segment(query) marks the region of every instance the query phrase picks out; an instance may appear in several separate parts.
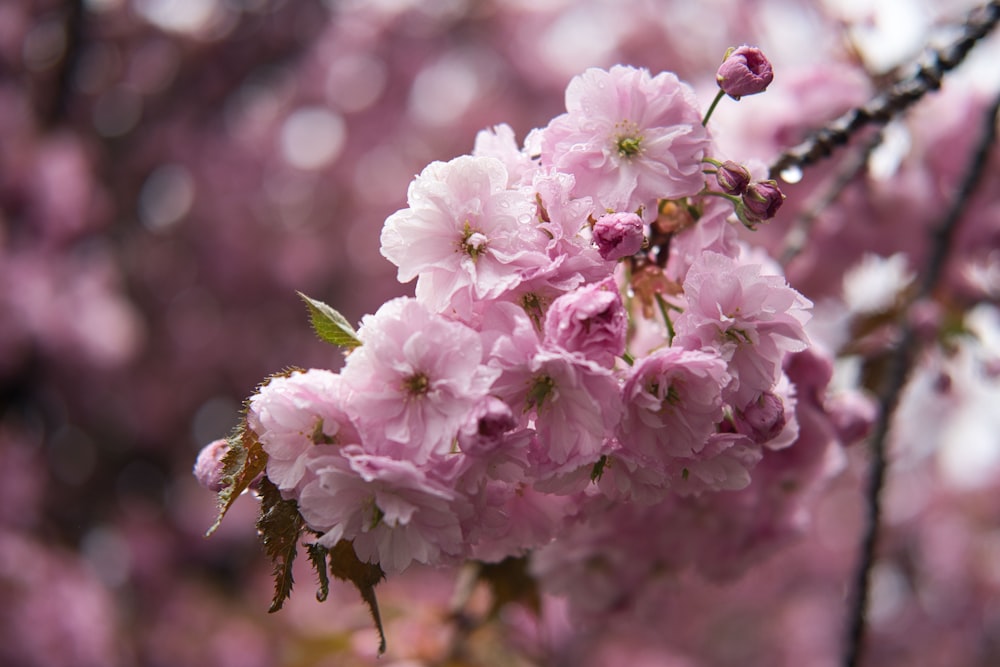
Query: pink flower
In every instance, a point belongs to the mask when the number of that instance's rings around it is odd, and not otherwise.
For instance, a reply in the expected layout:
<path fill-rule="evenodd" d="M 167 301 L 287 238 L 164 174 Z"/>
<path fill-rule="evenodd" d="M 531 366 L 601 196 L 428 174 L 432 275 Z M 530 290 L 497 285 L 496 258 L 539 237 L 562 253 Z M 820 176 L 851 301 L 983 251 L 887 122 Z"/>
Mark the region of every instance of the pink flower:
<path fill-rule="evenodd" d="M 286 376 L 275 376 L 259 388 L 257 393 L 250 397 L 247 418 L 248 425 L 256 434 L 268 457 L 266 473 L 268 478 L 282 490 L 290 490 L 300 485 L 306 472 L 307 461 L 310 457 L 327 453 L 316 446 L 357 444 L 361 439 L 344 410 L 345 395 L 340 376 L 328 370 L 312 369 L 307 371 L 298 371 Z"/>
<path fill-rule="evenodd" d="M 472 410 L 468 415 L 458 434 L 458 444 L 463 452 L 473 455 L 488 454 L 499 446 L 503 441 L 504 435 L 516 427 L 518 422 L 511 409 L 506 403 L 493 396 L 485 396 Z"/>
<path fill-rule="evenodd" d="M 478 157 L 491 157 L 499 159 L 503 162 L 508 174 L 509 182 L 511 186 L 525 180 L 529 182 L 533 173 L 537 168 L 537 162 L 532 160 L 516 143 L 514 131 L 508 124 L 502 123 L 491 128 L 479 131 L 476 135 L 472 155 Z"/>
<path fill-rule="evenodd" d="M 396 212 L 386 220 L 381 236 L 381 254 L 399 267 L 398 278 L 403 283 L 417 278 L 416 297 L 437 313 L 454 310 L 462 317 L 469 317 L 474 301 L 494 298 L 518 285 L 527 272 L 550 263 L 545 251 L 548 238 L 537 226 L 537 211 L 533 196 L 526 191 L 507 190 L 508 174 L 503 162 L 491 157 L 461 156 L 447 163 L 433 162 L 410 185 L 408 193 L 409 207 Z"/>
<path fill-rule="evenodd" d="M 299 498 L 300 512 L 310 527 L 325 534 L 318 541 L 329 548 L 342 539 L 353 540 L 356 553 L 362 561 L 378 563 L 386 573 L 402 572 L 414 561 L 432 565 L 464 553 L 464 545 L 459 516 L 464 501 L 447 485 L 413 463 L 365 453 L 358 445 L 341 448 L 341 454 L 314 459 L 311 464 L 315 478 L 303 488 Z"/>
<path fill-rule="evenodd" d="M 676 492 L 683 494 L 700 493 L 706 491 L 734 491 L 746 488 L 751 482 L 750 472 L 762 458 L 762 450 L 749 437 L 734 433 L 714 433 L 707 440 L 704 449 L 695 456 L 688 459 L 682 458 L 672 459 L 670 462 L 675 482 L 673 487 Z"/>
<path fill-rule="evenodd" d="M 345 383 L 351 391 L 351 408 L 367 450 L 423 464 L 431 458 L 449 453 L 460 428 L 476 405 L 486 396 L 498 371 L 483 365 L 483 350 L 480 336 L 467 326 L 430 312 L 416 299 L 401 297 L 388 301 L 373 315 L 366 316 L 359 331 L 363 344 L 349 355 L 342 373 Z"/>
<path fill-rule="evenodd" d="M 608 71 L 592 68 L 571 80 L 566 92 L 566 113 L 553 119 L 543 133 L 541 140 L 542 164 L 573 174 L 576 179 L 576 192 L 594 196 L 602 208 L 614 211 L 636 211 L 641 207 L 655 215 L 657 199 L 676 198 L 697 194 L 703 187 L 702 158 L 709 143 L 707 132 L 702 126 L 697 102 L 692 90 L 671 73 L 662 73 L 652 78 L 648 70 L 618 65 Z"/>
<path fill-rule="evenodd" d="M 734 99 L 739 100 L 742 96 L 755 94 L 763 92 L 773 80 L 773 70 L 770 62 L 759 48 L 744 45 L 737 48 L 728 50 L 724 61 L 717 71 L 716 79 L 719 86 L 724 92 Z"/>
<path fill-rule="evenodd" d="M 705 252 L 690 268 L 684 282 L 684 293 L 688 303 L 685 311 L 675 322 L 677 337 L 675 343 L 689 348 L 714 347 L 729 364 L 729 372 L 735 377 L 725 397 L 735 405 L 743 407 L 773 387 L 780 378 L 783 359 L 787 353 L 804 349 L 809 341 L 803 327 L 809 316 L 807 309 L 813 304 L 787 285 L 782 276 L 765 274 L 761 265 L 740 263 L 736 260 L 713 252 Z"/>
<path fill-rule="evenodd" d="M 614 365 L 616 357 L 624 354 L 628 320 L 617 285 L 612 277 L 599 283 L 585 286 L 562 296 L 554 301 L 547 312 L 544 327 L 546 346 L 560 348 L 573 353 L 577 353 L 601 366 L 610 367 Z"/>
<path fill-rule="evenodd" d="M 201 486 L 206 489 L 217 493 L 224 488 L 222 481 L 222 459 L 228 450 L 228 443 L 226 439 L 218 439 L 203 447 L 199 453 L 193 470 L 193 474 Z"/>
<path fill-rule="evenodd" d="M 661 349 L 638 361 L 626 382 L 623 392 L 625 411 L 619 431 L 619 441 L 626 451 L 643 456 L 649 463 L 660 464 L 671 457 L 691 456 L 700 451 L 723 417 L 722 390 L 730 381 L 725 362 L 719 355 L 710 350 L 702 351 L 672 347 Z"/>
<path fill-rule="evenodd" d="M 613 434 L 621 414 L 621 397 L 618 382 L 610 370 L 564 350 L 543 348 L 527 356 L 522 348 L 515 358 L 498 358 L 493 362 L 504 371 L 492 390 L 521 413 L 538 434 L 538 441 L 532 451 L 539 478 L 565 473 L 596 462 L 604 451 L 606 442 Z M 504 350 L 505 346 L 496 346 L 495 351 Z"/>
<path fill-rule="evenodd" d="M 599 252 L 603 259 L 611 261 L 633 255 L 641 249 L 645 240 L 644 225 L 641 218 L 634 213 L 626 212 L 606 215 L 599 218 L 594 225 L 593 236 Z"/>
<path fill-rule="evenodd" d="M 752 401 L 740 410 L 734 411 L 733 422 L 736 431 L 752 439 L 755 443 L 760 444 L 771 441 L 781 433 L 786 424 L 786 420 L 784 405 L 780 397 L 770 392 L 764 392 L 756 400 Z"/>

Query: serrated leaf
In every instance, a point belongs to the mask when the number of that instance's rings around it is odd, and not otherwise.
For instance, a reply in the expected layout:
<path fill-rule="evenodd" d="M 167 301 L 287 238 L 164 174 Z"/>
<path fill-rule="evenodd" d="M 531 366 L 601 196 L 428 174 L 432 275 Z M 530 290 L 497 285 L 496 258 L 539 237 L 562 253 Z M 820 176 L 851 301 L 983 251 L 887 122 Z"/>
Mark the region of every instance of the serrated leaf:
<path fill-rule="evenodd" d="M 338 346 L 350 349 L 360 346 L 362 342 L 352 326 L 343 315 L 325 303 L 311 298 L 300 292 L 296 292 L 307 305 L 309 312 L 312 326 L 318 337 L 322 340 Z"/>
<path fill-rule="evenodd" d="M 228 439 L 229 447 L 222 460 L 224 488 L 218 494 L 219 513 L 216 520 L 206 533 L 209 537 L 219 526 L 223 518 L 237 498 L 250 486 L 265 469 L 267 461 L 267 456 L 253 431 L 243 425 Z"/>
<path fill-rule="evenodd" d="M 330 561 L 330 573 L 338 579 L 349 581 L 355 585 L 361 595 L 362 599 L 368 606 L 380 638 L 379 655 L 383 654 L 386 649 L 386 640 L 374 590 L 375 585 L 384 578 L 384 572 L 378 564 L 364 563 L 357 556 L 351 541 L 341 540 L 329 551 Z"/>
<path fill-rule="evenodd" d="M 319 587 L 317 590 L 316 597 L 319 602 L 323 602 L 327 599 L 329 592 L 329 581 L 327 567 L 327 559 L 329 550 L 317 543 L 312 543 L 307 546 L 307 551 L 309 559 L 319 579 Z"/>
<path fill-rule="evenodd" d="M 269 613 L 277 612 L 289 596 L 293 585 L 292 567 L 297 551 L 298 542 L 304 530 L 305 524 L 295 501 L 282 498 L 280 490 L 266 477 L 261 480 L 259 489 L 261 504 L 257 527 L 264 550 L 273 563 L 273 574 L 275 581 L 275 591 Z"/>

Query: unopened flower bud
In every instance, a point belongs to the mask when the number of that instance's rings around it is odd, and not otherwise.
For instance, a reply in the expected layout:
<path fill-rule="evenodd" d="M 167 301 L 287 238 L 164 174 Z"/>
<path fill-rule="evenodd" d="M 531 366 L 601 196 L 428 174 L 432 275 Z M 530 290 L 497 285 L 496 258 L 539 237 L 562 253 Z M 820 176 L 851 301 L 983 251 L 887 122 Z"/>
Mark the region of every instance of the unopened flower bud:
<path fill-rule="evenodd" d="M 628 318 L 617 286 L 613 278 L 608 278 L 601 282 L 589 284 L 561 296 L 552 303 L 546 315 L 544 326 L 545 345 L 584 355 L 588 359 L 606 367 L 614 366 L 616 357 L 624 353 L 628 326 Z"/>
<path fill-rule="evenodd" d="M 458 436 L 459 447 L 467 454 L 480 455 L 490 452 L 501 443 L 503 436 L 517 425 L 517 421 L 509 405 L 503 401 L 493 396 L 487 396 L 475 406 L 460 430 Z"/>
<path fill-rule="evenodd" d="M 224 439 L 220 439 L 207 444 L 199 453 L 193 471 L 194 476 L 202 487 L 217 493 L 223 489 L 223 467 L 222 460 L 228 450 L 228 442 Z"/>
<path fill-rule="evenodd" d="M 741 219 L 752 224 L 772 219 L 786 198 L 780 190 L 774 180 L 751 182 L 742 195 Z"/>
<path fill-rule="evenodd" d="M 719 86 L 724 92 L 734 99 L 738 100 L 743 96 L 763 92 L 773 80 L 773 72 L 771 64 L 760 49 L 744 45 L 728 51 L 724 60 L 717 72 L 716 79 Z"/>
<path fill-rule="evenodd" d="M 786 424 L 783 401 L 777 395 L 767 392 L 734 415 L 734 426 L 738 432 L 751 438 L 758 444 L 762 444 L 774 439 L 781 433 Z"/>
<path fill-rule="evenodd" d="M 625 212 L 605 215 L 596 221 L 593 228 L 593 239 L 603 260 L 614 260 L 633 255 L 641 249 L 644 241 L 644 228 L 642 220 L 637 214 Z"/>
<path fill-rule="evenodd" d="M 726 161 L 719 166 L 716 175 L 716 179 L 723 192 L 730 195 L 742 195 L 751 181 L 751 174 L 747 168 L 733 161 Z"/>

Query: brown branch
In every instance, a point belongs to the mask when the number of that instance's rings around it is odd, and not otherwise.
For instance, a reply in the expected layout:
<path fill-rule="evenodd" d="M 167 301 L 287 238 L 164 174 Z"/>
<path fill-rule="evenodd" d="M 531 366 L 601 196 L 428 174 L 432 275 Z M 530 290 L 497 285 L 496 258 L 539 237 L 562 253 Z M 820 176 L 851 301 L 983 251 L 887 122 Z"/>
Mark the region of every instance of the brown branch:
<path fill-rule="evenodd" d="M 932 91 L 939 89 L 944 75 L 962 62 L 978 41 L 990 33 L 1000 21 L 1000 0 L 993 0 L 970 11 L 963 25 L 961 35 L 947 47 L 928 50 L 914 74 L 897 82 L 864 106 L 852 109 L 816 131 L 803 142 L 781 154 L 770 167 L 771 178 L 779 178 L 782 172 L 791 168 L 803 168 L 830 156 L 836 148 L 847 144 L 858 131 L 869 125 L 883 126 Z"/>
<path fill-rule="evenodd" d="M 867 610 L 881 515 L 881 493 L 887 473 L 887 438 L 892 416 L 916 355 L 918 339 L 912 323 L 903 320 L 900 340 L 889 360 L 886 384 L 879 397 L 880 411 L 872 437 L 872 461 L 866 496 L 868 513 L 853 590 L 853 603 L 850 610 L 849 631 L 844 663 L 845 667 L 858 667 L 863 652 L 867 628 Z M 985 173 L 991 149 L 997 139 L 997 116 L 1000 111 L 1000 94 L 986 112 L 981 140 L 975 148 L 966 173 L 944 216 L 931 232 L 931 254 L 921 282 L 911 303 L 931 297 L 943 272 L 956 230 L 974 191 L 981 182 Z"/>

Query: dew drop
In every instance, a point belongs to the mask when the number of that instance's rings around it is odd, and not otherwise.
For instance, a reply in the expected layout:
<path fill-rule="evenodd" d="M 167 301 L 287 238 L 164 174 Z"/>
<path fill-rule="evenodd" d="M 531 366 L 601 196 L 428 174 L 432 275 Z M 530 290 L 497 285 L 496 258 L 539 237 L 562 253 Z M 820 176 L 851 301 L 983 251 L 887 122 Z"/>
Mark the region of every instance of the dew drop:
<path fill-rule="evenodd" d="M 785 183 L 794 184 L 800 182 L 803 177 L 803 173 L 801 168 L 793 165 L 784 169 L 780 173 L 780 177 Z"/>

